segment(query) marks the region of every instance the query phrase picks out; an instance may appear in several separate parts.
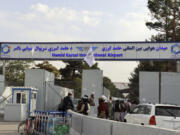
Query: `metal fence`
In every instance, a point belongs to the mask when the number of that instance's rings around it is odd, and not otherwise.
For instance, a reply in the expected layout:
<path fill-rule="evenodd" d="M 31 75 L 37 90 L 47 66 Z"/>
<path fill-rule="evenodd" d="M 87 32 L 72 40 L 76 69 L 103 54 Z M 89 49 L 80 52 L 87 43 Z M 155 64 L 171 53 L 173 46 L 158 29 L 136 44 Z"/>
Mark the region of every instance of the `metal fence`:
<path fill-rule="evenodd" d="M 26 123 L 26 127 L 28 132 L 32 133 L 34 135 L 69 135 L 69 131 L 71 124 L 71 119 L 72 115 L 69 113 L 62 112 L 50 111 L 35 111 L 35 116 L 31 121 Z"/>

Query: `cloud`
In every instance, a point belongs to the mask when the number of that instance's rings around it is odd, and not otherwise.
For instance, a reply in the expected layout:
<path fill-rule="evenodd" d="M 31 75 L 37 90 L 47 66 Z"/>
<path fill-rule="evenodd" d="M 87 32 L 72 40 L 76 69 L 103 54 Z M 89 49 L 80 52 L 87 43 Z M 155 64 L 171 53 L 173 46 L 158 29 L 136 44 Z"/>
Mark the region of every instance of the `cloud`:
<path fill-rule="evenodd" d="M 70 8 L 62 7 L 51 7 L 45 4 L 37 3 L 38 4 L 31 5 L 29 9 L 26 10 L 26 12 L 14 12 L 0 11 L 0 26 L 1 31 L 5 31 L 5 33 L 0 32 L 0 40 L 15 41 L 134 41 L 142 41 L 149 37 L 151 33 L 148 30 L 145 25 L 146 15 L 145 13 L 140 13 L 128 12 L 122 16 L 108 12 L 102 11 L 98 11 L 82 10 Z"/>
<path fill-rule="evenodd" d="M 99 24 L 99 17 L 103 16 L 101 12 L 93 12 L 85 11 L 80 11 L 73 9 L 62 7 L 64 8 L 59 8 L 57 7 L 51 8 L 44 4 L 39 3 L 35 5 L 33 5 L 32 4 L 31 9 L 34 14 L 38 14 L 39 16 L 44 17 L 45 20 L 46 18 L 46 21 L 52 21 L 50 20 L 57 21 L 67 21 L 79 23 L 83 23 L 90 26 L 95 26 Z M 32 16 L 32 14 L 31 14 L 27 16 L 29 16 L 30 19 Z"/>
<path fill-rule="evenodd" d="M 114 14 L 110 12 L 103 11 L 99 11 L 83 10 L 71 8 L 63 7 L 51 7 L 48 5 L 40 3 L 32 5 L 25 11 L 12 12 L 14 11 L 4 11 L 0 10 L 0 41 L 18 41 L 16 42 L 29 41 L 33 42 L 42 41 L 56 42 L 67 41 L 143 41 L 151 35 L 152 33 L 146 28 L 145 23 L 147 16 L 146 12 L 126 12 L 124 15 Z M 105 65 L 100 63 L 100 67 L 104 68 L 104 74 L 111 77 L 115 81 L 123 80 L 124 81 L 128 81 L 129 74 L 137 64 L 133 62 L 127 64 L 120 62 L 119 65 L 113 64 L 109 62 Z M 118 79 L 120 75 L 123 79 Z M 118 68 L 111 69 L 116 66 Z M 119 74 L 119 76 L 116 75 Z"/>
<path fill-rule="evenodd" d="M 33 5 L 32 4 L 31 9 L 38 11 L 42 13 L 46 13 L 45 14 L 49 12 L 49 8 L 48 5 L 43 4 L 39 3 L 35 5 Z"/>

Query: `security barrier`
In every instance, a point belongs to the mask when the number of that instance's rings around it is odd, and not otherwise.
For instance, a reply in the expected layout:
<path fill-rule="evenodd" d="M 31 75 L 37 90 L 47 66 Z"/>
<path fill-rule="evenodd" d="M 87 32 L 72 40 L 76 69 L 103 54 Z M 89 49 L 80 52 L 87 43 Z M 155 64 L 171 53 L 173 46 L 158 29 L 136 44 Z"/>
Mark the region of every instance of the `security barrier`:
<path fill-rule="evenodd" d="M 73 135 L 78 135 L 82 134 L 83 122 L 82 118 L 83 116 L 79 114 L 76 113 L 75 115 L 73 112 L 72 116 L 71 127 L 72 127 L 74 128 L 70 128 L 70 134 Z"/>
<path fill-rule="evenodd" d="M 146 126 L 139 125 L 126 123 L 118 122 L 114 122 L 111 124 L 113 124 L 112 128 L 113 134 L 111 135 L 120 135 L 118 134 L 125 135 L 179 135 L 180 133 L 177 132 L 177 131 L 165 129 L 160 128 L 156 127 Z"/>
<path fill-rule="evenodd" d="M 89 117 L 83 117 L 83 126 L 82 135 L 107 135 L 105 134 L 110 135 L 111 133 L 111 125 L 112 123 L 110 121 L 97 118 Z"/>
<path fill-rule="evenodd" d="M 70 112 L 72 113 L 72 124 L 70 130 L 70 135 L 180 135 L 180 132 L 173 130 L 166 129 L 155 127 L 139 125 L 126 123 L 113 121 L 109 120 L 102 119 L 96 118 L 89 116 L 85 116 L 74 112 Z"/>
<path fill-rule="evenodd" d="M 33 134 L 36 135 L 41 135 L 39 134 L 46 135 L 69 135 L 69 130 L 71 123 L 71 114 L 66 113 L 62 112 L 48 111 L 35 111 L 35 119 L 33 120 L 33 124 L 35 124 L 31 127 L 33 127 Z"/>

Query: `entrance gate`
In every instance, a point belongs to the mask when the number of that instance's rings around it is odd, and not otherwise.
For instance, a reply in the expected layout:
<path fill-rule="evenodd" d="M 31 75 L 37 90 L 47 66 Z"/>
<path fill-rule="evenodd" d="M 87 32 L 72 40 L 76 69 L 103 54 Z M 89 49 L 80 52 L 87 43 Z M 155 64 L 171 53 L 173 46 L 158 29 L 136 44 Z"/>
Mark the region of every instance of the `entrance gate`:
<path fill-rule="evenodd" d="M 105 60 L 113 61 L 126 60 L 158 60 L 176 60 L 180 59 L 180 42 L 1 42 L 0 45 L 1 52 L 0 55 L 0 59 L 7 59 L 14 60 L 12 59 L 25 60 L 29 60 L 27 59 L 34 60 L 81 60 L 86 56 L 87 52 L 91 49 L 93 53 L 96 60 Z"/>

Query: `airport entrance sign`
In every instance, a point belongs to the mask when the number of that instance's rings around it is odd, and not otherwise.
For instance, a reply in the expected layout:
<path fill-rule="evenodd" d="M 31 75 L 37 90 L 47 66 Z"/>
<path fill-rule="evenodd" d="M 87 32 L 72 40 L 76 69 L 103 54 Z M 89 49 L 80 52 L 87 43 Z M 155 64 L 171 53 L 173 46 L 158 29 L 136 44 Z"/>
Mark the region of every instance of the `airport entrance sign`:
<path fill-rule="evenodd" d="M 93 52 L 94 58 L 97 60 L 112 60 L 110 61 L 117 60 L 142 60 L 144 59 L 155 60 L 164 59 L 162 60 L 180 59 L 180 42 L 1 42 L 0 45 L 1 52 L 0 55 L 0 59 L 16 59 L 23 60 L 27 59 L 34 60 L 82 60 L 86 56 L 89 49 L 91 48 Z"/>

